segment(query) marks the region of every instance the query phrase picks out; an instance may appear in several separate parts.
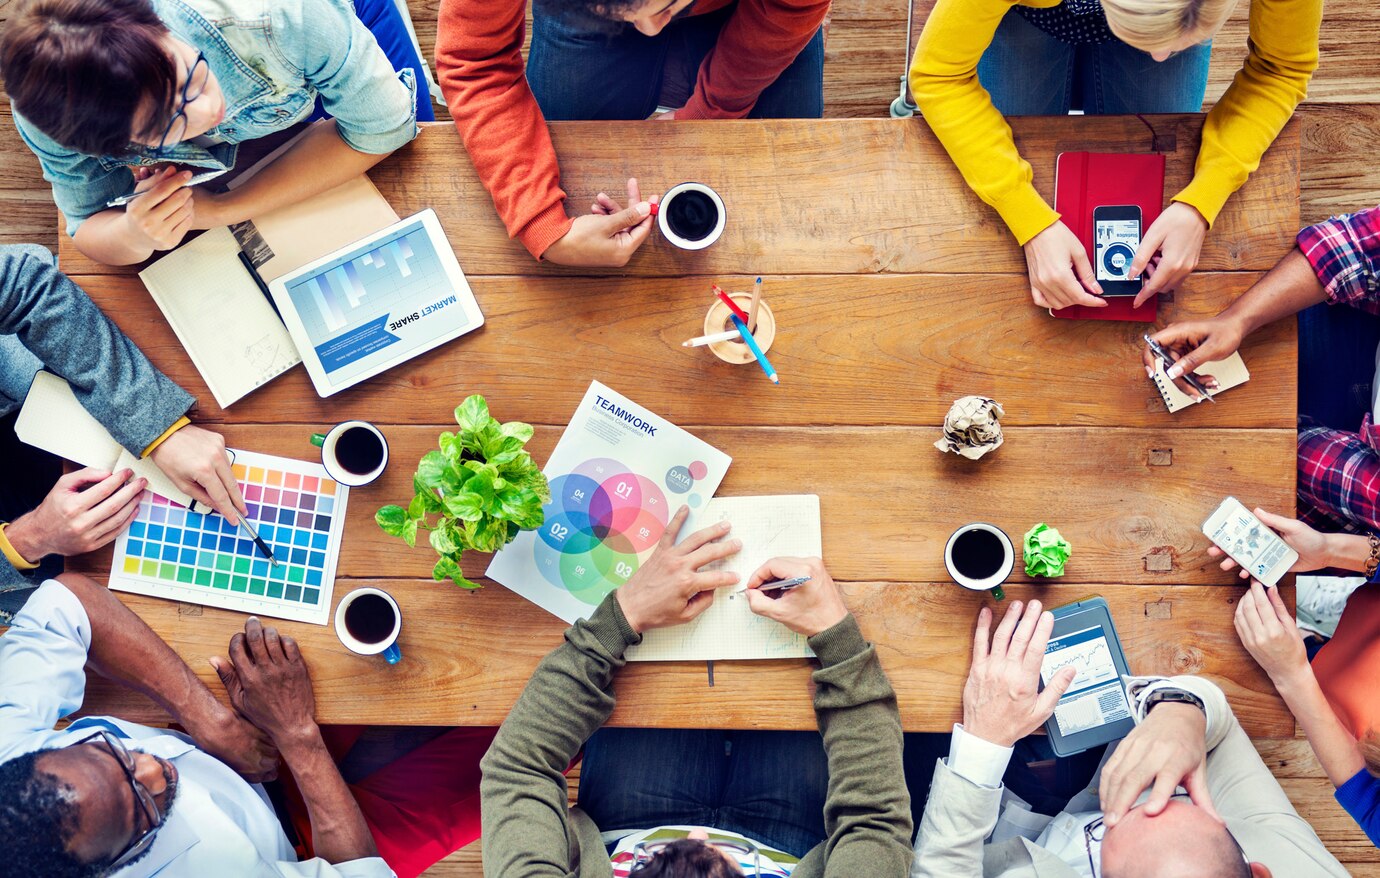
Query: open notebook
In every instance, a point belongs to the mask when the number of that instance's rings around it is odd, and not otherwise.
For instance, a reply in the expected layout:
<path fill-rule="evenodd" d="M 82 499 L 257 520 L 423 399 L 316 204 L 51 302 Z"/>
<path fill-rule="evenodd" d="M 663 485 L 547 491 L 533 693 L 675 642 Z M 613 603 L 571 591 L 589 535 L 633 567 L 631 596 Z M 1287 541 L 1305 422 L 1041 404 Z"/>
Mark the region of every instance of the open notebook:
<path fill-rule="evenodd" d="M 1238 351 L 1224 360 L 1207 363 L 1194 370 L 1195 375 L 1212 375 L 1218 382 L 1218 386 L 1214 389 L 1209 390 L 1209 395 L 1215 397 L 1224 391 L 1245 383 L 1251 377 Z M 1197 404 L 1194 399 L 1180 390 L 1166 375 L 1163 362 L 1156 358 L 1154 382 L 1166 404 L 1168 411 L 1172 413 Z"/>
<path fill-rule="evenodd" d="M 721 497 L 711 500 L 695 522 L 701 528 L 726 519 L 734 525 L 730 535 L 743 541 L 741 552 L 707 569 L 726 568 L 740 575 L 739 584 L 717 591 L 713 605 L 695 620 L 688 624 L 645 632 L 642 642 L 626 651 L 627 659 L 637 661 L 762 659 L 812 657 L 805 636 L 794 633 L 781 624 L 752 613 L 745 595 L 738 594 L 751 574 L 767 560 L 776 556 L 812 557 L 822 555 L 819 497 L 813 494 L 746 497 Z"/>
<path fill-rule="evenodd" d="M 15 431 L 21 441 L 76 463 L 113 472 L 126 468 L 147 479 L 149 490 L 185 506 L 191 506 L 192 498 L 184 493 L 148 458 L 139 459 L 122 447 L 98 421 L 83 407 L 66 381 L 52 373 L 40 371 L 36 376 L 16 422 Z"/>

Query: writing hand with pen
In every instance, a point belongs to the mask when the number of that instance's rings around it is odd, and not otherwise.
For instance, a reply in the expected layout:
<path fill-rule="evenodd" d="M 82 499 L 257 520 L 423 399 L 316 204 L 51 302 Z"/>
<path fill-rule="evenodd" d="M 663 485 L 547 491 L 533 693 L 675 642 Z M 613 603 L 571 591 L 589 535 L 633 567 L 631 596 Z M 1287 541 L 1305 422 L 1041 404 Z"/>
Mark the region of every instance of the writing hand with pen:
<path fill-rule="evenodd" d="M 1218 387 L 1218 381 L 1210 375 L 1201 374 L 1190 378 L 1196 370 L 1206 363 L 1224 360 L 1238 350 L 1246 333 L 1240 322 L 1223 314 L 1207 319 L 1173 324 L 1149 336 L 1149 341 L 1162 347 L 1174 364 L 1166 366 L 1166 374 L 1182 392 L 1196 399 L 1206 395 L 1204 391 Z M 1157 354 L 1148 343 L 1141 357 L 1149 375 L 1153 376 Z M 1195 378 L 1203 387 L 1193 387 Z"/>

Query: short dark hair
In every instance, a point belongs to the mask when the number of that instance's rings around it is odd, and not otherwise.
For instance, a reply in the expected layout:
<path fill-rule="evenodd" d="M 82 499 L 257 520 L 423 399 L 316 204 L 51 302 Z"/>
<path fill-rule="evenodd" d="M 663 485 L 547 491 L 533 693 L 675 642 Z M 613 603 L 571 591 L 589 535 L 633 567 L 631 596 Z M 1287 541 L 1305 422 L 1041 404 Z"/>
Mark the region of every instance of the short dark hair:
<path fill-rule="evenodd" d="M 651 861 L 636 868 L 630 874 L 630 878 L 742 878 L 743 873 L 730 865 L 718 851 L 698 840 L 682 839 L 670 843 L 659 851 Z"/>
<path fill-rule="evenodd" d="M 128 155 L 133 137 L 147 137 L 164 129 L 171 117 L 178 72 L 162 41 L 168 31 L 148 0 L 20 0 L 0 41 L 0 73 L 14 108 L 39 130 L 63 146 L 90 155 Z M 133 130 L 136 117 L 143 106 L 152 108 L 140 131 Z"/>
<path fill-rule="evenodd" d="M 596 33 L 615 35 L 624 30 L 627 24 L 619 15 L 643 5 L 648 0 L 534 0 L 535 6 L 544 13 Z"/>
<path fill-rule="evenodd" d="M 48 750 L 26 754 L 0 764 L 0 839 L 4 839 L 3 859 L 8 872 L 28 878 L 97 878 L 104 870 L 104 864 L 83 863 L 68 850 L 68 843 L 77 830 L 78 820 L 77 808 L 65 794 L 71 788 L 40 768 L 39 761 L 44 754 L 55 752 Z"/>

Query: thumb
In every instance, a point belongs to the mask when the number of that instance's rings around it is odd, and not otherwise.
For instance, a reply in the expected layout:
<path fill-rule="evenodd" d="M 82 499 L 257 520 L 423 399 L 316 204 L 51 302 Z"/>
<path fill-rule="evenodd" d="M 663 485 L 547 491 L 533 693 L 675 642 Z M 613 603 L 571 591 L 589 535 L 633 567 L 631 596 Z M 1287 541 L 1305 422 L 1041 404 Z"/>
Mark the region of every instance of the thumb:
<path fill-rule="evenodd" d="M 1254 509 L 1255 515 L 1265 524 L 1275 530 L 1287 534 L 1295 531 L 1300 523 L 1297 520 L 1278 515 L 1258 507 Z"/>
<path fill-rule="evenodd" d="M 779 602 L 771 598 L 756 588 L 750 588 L 746 594 L 750 610 L 755 614 L 773 619 L 777 618 L 776 612 Z"/>
<path fill-rule="evenodd" d="M 1219 822 L 1224 822 L 1216 810 L 1211 798 L 1206 777 L 1206 761 L 1200 763 L 1183 781 L 1183 785 L 1194 804 L 1202 809 Z"/>
<path fill-rule="evenodd" d="M 1036 715 L 1040 717 L 1042 722 L 1052 715 L 1060 699 L 1067 691 L 1077 674 L 1076 669 L 1070 666 L 1061 669 L 1046 687 L 1037 700 L 1035 708 Z"/>
<path fill-rule="evenodd" d="M 1284 624 L 1287 629 L 1294 624 L 1294 618 L 1288 609 L 1281 596 L 1278 588 L 1266 588 L 1267 597 L 1271 604 L 1277 617 Z"/>
<path fill-rule="evenodd" d="M 604 225 L 606 233 L 611 236 L 621 231 L 632 228 L 640 223 L 650 215 L 650 203 L 644 201 L 629 207 L 606 218 Z"/>
<path fill-rule="evenodd" d="M 225 688 L 233 703 L 237 705 L 242 689 L 237 673 L 231 663 L 217 656 L 213 656 L 208 660 Z"/>
<path fill-rule="evenodd" d="M 1170 379 L 1177 379 L 1188 373 L 1192 372 L 1204 362 L 1208 361 L 1203 352 L 1204 348 L 1200 346 L 1181 355 L 1165 372 Z"/>

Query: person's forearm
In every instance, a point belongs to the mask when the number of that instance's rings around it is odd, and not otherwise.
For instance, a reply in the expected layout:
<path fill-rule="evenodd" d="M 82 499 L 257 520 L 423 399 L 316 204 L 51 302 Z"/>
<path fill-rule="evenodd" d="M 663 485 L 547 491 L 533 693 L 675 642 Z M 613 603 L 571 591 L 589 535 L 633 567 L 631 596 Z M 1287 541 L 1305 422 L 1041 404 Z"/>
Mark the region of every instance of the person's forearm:
<path fill-rule="evenodd" d="M 126 220 L 126 211 L 122 208 L 111 208 L 89 217 L 78 229 L 73 239 L 77 249 L 90 259 L 108 265 L 128 265 L 142 262 L 152 256 L 154 251 L 151 247 L 136 243 L 136 237 Z"/>
<path fill-rule="evenodd" d="M 1275 321 L 1297 313 L 1312 305 L 1327 301 L 1327 296 L 1313 268 L 1300 250 L 1295 248 L 1260 280 L 1223 312 L 1221 316 L 1239 321 L 1244 329 L 1243 335 L 1248 335 L 1258 329 Z"/>
<path fill-rule="evenodd" d="M 359 807 L 322 740 L 319 728 L 313 723 L 310 727 L 283 739 L 274 740 L 290 770 L 308 811 L 315 855 L 330 863 L 337 864 L 378 855 L 376 845 Z"/>
<path fill-rule="evenodd" d="M 353 149 L 339 136 L 334 119 L 315 124 L 286 152 L 242 185 L 228 192 L 210 197 L 212 225 L 217 226 L 240 222 L 324 192 L 363 174 L 389 155 L 364 153 Z M 197 226 L 206 227 L 199 217 Z"/>
<path fill-rule="evenodd" d="M 1328 545 L 1327 554 L 1330 567 L 1364 573 L 1371 555 L 1369 537 L 1360 535 L 1337 533 L 1326 535 Z"/>
<path fill-rule="evenodd" d="M 91 645 L 88 664 L 101 675 L 134 689 L 153 699 L 196 737 L 196 729 L 217 721 L 228 712 L 183 660 L 142 620 L 105 587 L 84 576 L 64 573 L 57 578 L 83 605 L 91 624 Z"/>
<path fill-rule="evenodd" d="M 1303 730 L 1318 760 L 1334 787 L 1341 786 L 1366 765 L 1354 735 L 1342 725 L 1325 696 L 1310 666 L 1305 664 L 1287 677 L 1273 681 L 1281 696 Z"/>

